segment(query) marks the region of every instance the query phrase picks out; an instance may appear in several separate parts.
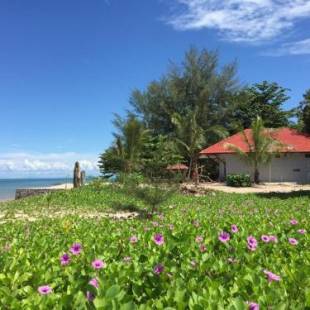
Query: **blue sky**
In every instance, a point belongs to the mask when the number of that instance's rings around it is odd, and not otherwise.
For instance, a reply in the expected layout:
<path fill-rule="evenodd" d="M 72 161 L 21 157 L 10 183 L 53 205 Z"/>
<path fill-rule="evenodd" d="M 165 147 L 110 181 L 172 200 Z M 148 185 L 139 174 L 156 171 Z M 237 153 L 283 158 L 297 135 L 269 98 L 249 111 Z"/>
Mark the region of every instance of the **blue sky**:
<path fill-rule="evenodd" d="M 181 61 L 185 51 L 191 46 L 219 50 L 222 64 L 238 59 L 240 82 L 244 84 L 266 80 L 275 81 L 291 90 L 287 108 L 297 105 L 306 89 L 310 87 L 310 0 L 302 0 L 103 0 L 0 0 L 0 177 L 55 176 L 69 175 L 74 160 L 81 160 L 88 173 L 94 173 L 98 154 L 110 144 L 111 139 L 113 113 L 123 113 L 129 106 L 128 101 L 131 91 L 135 88 L 143 89 L 151 80 L 159 78 L 166 70 L 169 60 Z"/>

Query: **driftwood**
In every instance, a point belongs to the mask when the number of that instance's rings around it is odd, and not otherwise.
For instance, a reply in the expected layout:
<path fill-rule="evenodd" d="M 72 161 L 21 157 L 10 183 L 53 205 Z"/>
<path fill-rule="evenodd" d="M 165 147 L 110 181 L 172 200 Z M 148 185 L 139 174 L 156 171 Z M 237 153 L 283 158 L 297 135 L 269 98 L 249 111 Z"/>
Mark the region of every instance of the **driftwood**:
<path fill-rule="evenodd" d="M 74 168 L 73 183 L 73 187 L 76 188 L 80 187 L 81 185 L 81 173 L 80 166 L 79 162 L 76 162 Z"/>
<path fill-rule="evenodd" d="M 84 170 L 82 171 L 81 172 L 81 183 L 80 181 L 82 187 L 83 186 L 85 185 L 86 174 Z"/>

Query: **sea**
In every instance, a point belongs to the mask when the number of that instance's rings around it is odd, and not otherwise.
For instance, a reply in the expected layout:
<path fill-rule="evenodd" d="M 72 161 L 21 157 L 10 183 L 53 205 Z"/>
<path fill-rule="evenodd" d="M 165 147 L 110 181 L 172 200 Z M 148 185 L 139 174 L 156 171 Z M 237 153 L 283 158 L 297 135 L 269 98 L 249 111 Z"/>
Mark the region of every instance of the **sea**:
<path fill-rule="evenodd" d="M 0 201 L 7 200 L 11 200 L 15 199 L 15 192 L 17 188 L 27 188 L 42 187 L 46 187 L 67 183 L 71 183 L 72 179 L 68 178 L 64 178 L 38 179 L 32 178 L 30 179 L 0 179 Z"/>

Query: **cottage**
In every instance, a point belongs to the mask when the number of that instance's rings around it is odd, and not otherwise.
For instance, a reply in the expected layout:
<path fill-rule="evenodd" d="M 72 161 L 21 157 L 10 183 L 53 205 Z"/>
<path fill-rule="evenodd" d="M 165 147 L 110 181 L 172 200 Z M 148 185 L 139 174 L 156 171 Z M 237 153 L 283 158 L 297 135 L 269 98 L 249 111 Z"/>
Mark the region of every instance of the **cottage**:
<path fill-rule="evenodd" d="M 260 167 L 260 180 L 267 182 L 287 182 L 310 183 L 310 136 L 289 128 L 280 128 L 272 131 L 272 137 L 280 142 L 283 146 L 280 151 L 272 160 L 270 164 Z M 205 149 L 200 152 L 200 158 L 205 158 L 207 157 L 215 159 L 219 164 L 219 178 L 222 182 L 228 174 L 247 173 L 253 177 L 253 172 L 250 166 L 239 158 L 238 155 L 229 147 L 230 143 L 236 146 L 245 152 L 248 152 L 248 146 L 244 139 L 244 135 L 241 133 L 237 133 Z M 246 129 L 245 134 L 251 141 L 251 129 Z"/>

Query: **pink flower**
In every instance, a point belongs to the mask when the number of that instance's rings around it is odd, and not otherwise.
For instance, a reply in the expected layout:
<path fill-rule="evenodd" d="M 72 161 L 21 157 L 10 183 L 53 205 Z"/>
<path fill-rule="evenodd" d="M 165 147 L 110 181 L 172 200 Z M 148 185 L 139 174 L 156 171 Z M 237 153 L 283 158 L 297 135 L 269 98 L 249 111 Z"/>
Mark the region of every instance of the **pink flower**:
<path fill-rule="evenodd" d="M 270 235 L 269 238 L 271 242 L 277 243 L 278 241 L 277 237 L 273 235 Z"/>
<path fill-rule="evenodd" d="M 233 224 L 232 226 L 231 224 L 231 229 L 232 233 L 237 233 L 239 231 L 237 225 Z"/>
<path fill-rule="evenodd" d="M 153 221 L 152 224 L 154 227 L 158 227 L 159 225 L 159 223 L 155 221 Z"/>
<path fill-rule="evenodd" d="M 154 270 L 154 273 L 158 275 L 162 273 L 164 270 L 164 266 L 161 264 L 159 264 L 155 266 L 153 272 Z"/>
<path fill-rule="evenodd" d="M 267 278 L 269 282 L 276 281 L 280 281 L 281 277 L 269 271 L 265 270 L 264 269 L 264 274 L 267 275 Z"/>
<path fill-rule="evenodd" d="M 80 243 L 75 243 L 71 246 L 70 250 L 73 255 L 79 255 L 82 249 L 82 247 Z"/>
<path fill-rule="evenodd" d="M 52 288 L 51 287 L 47 285 L 43 285 L 43 286 L 38 287 L 38 292 L 42 295 L 46 295 L 51 293 L 52 292 Z"/>
<path fill-rule="evenodd" d="M 230 239 L 230 234 L 224 231 L 222 231 L 219 235 L 218 239 L 220 239 L 218 240 L 224 243 L 228 242 Z"/>
<path fill-rule="evenodd" d="M 290 222 L 291 225 L 297 225 L 298 223 L 299 222 L 295 219 L 291 219 Z"/>
<path fill-rule="evenodd" d="M 155 234 L 153 238 L 153 241 L 158 245 L 163 245 L 165 241 L 164 238 L 165 237 L 161 234 Z"/>
<path fill-rule="evenodd" d="M 134 235 L 129 238 L 131 244 L 134 244 L 138 242 L 138 237 Z"/>
<path fill-rule="evenodd" d="M 297 245 L 298 243 L 298 241 L 294 238 L 289 238 L 288 240 L 291 245 Z"/>
<path fill-rule="evenodd" d="M 131 261 L 131 257 L 129 256 L 127 256 L 123 258 L 123 261 L 127 263 Z"/>
<path fill-rule="evenodd" d="M 306 232 L 306 230 L 304 229 L 300 229 L 296 231 L 301 234 L 305 234 Z"/>
<path fill-rule="evenodd" d="M 70 262 L 70 256 L 66 253 L 64 254 L 60 257 L 60 261 L 61 265 L 68 265 Z"/>
<path fill-rule="evenodd" d="M 255 251 L 257 247 L 257 241 L 253 236 L 249 236 L 247 239 L 247 246 L 250 251 Z"/>
<path fill-rule="evenodd" d="M 91 285 L 96 288 L 99 288 L 99 283 L 97 279 L 98 278 L 94 278 L 90 280 L 89 283 Z"/>
<path fill-rule="evenodd" d="M 248 302 L 249 307 L 247 308 L 250 310 L 259 310 L 259 305 L 257 303 L 253 302 Z"/>
<path fill-rule="evenodd" d="M 262 235 L 261 238 L 262 241 L 266 243 L 268 243 L 270 241 L 270 237 L 266 235 Z"/>
<path fill-rule="evenodd" d="M 197 236 L 195 239 L 196 243 L 201 243 L 203 241 L 203 237 L 201 236 Z"/>
<path fill-rule="evenodd" d="M 99 259 L 97 259 L 92 262 L 92 267 L 95 269 L 101 269 L 106 267 L 106 263 L 103 261 Z"/>

